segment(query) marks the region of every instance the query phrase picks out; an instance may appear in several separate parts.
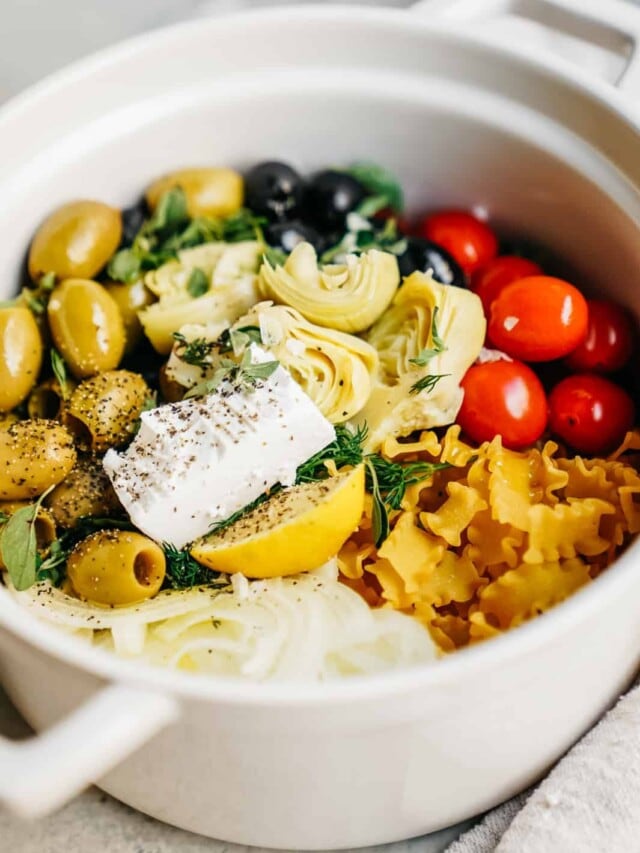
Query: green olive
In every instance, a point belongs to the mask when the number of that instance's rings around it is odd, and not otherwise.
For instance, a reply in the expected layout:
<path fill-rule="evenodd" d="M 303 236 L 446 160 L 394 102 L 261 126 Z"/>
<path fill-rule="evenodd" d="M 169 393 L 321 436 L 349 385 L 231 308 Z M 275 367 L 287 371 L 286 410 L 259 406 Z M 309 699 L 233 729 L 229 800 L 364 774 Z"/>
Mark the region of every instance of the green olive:
<path fill-rule="evenodd" d="M 26 398 L 36 382 L 42 364 L 43 346 L 38 327 L 32 313 L 28 308 L 17 306 L 0 308 L 0 411 L 7 412 L 17 406 Z"/>
<path fill-rule="evenodd" d="M 56 539 L 56 527 L 54 519 L 48 509 L 41 506 L 38 509 L 34 526 L 38 553 L 44 555 L 52 544 Z M 30 505 L 30 501 L 12 501 L 6 502 L 4 501 L 0 503 L 0 512 L 4 516 L 11 516 L 18 510 Z M 0 569 L 6 568 L 0 552 Z"/>
<path fill-rule="evenodd" d="M 57 379 L 52 377 L 39 384 L 32 390 L 27 402 L 27 412 L 29 417 L 33 419 L 47 419 L 60 420 L 65 406 L 65 397 Z M 76 386 L 74 380 L 66 378 L 66 393 L 70 394 Z"/>
<path fill-rule="evenodd" d="M 64 423 L 73 434 L 79 447 L 83 450 L 95 452 L 103 452 L 109 448 L 121 445 L 128 441 L 135 433 L 140 415 L 152 393 L 141 375 L 125 370 L 116 370 L 103 373 L 82 382 L 75 390 L 69 399 L 64 414 Z"/>
<path fill-rule="evenodd" d="M 81 278 L 91 278 L 99 272 L 118 248 L 122 234 L 122 219 L 119 211 L 103 203 L 94 201 L 75 201 L 59 207 L 41 224 L 31 244 L 28 261 L 29 274 L 34 281 L 44 274 L 52 272 L 60 279 L 76 277 Z"/>
<path fill-rule="evenodd" d="M 44 502 L 57 524 L 64 528 L 73 528 L 83 516 L 110 517 L 120 509 L 120 504 L 108 478 L 100 463 L 90 458 L 79 458 L 75 466 L 65 479 L 46 497 Z"/>
<path fill-rule="evenodd" d="M 68 279 L 55 287 L 48 304 L 48 320 L 54 342 L 75 377 L 81 379 L 117 367 L 123 355 L 125 346 L 125 334 L 123 320 L 117 305 L 104 287 L 93 281 L 82 279 Z"/>
<path fill-rule="evenodd" d="M 155 302 L 156 298 L 140 279 L 129 284 L 113 283 L 107 283 L 105 286 L 108 293 L 116 303 L 120 311 L 124 325 L 126 340 L 126 352 L 129 353 L 133 351 L 142 337 L 143 331 L 137 312 Z"/>
<path fill-rule="evenodd" d="M 0 500 L 23 500 L 39 496 L 48 488 L 61 482 L 70 472 L 76 462 L 76 454 L 72 437 L 65 427 L 51 420 L 27 420 L 17 422 L 5 430 L 0 431 Z"/>
<path fill-rule="evenodd" d="M 70 554 L 67 564 L 67 575 L 76 594 L 81 598 L 100 604 L 112 606 L 132 604 L 153 597 L 159 591 L 165 576 L 166 562 L 163 550 L 155 542 L 139 533 L 120 530 L 100 530 L 79 543 Z"/>
<path fill-rule="evenodd" d="M 206 216 L 222 217 L 231 215 L 243 207 L 244 187 L 242 176 L 236 171 L 226 168 L 190 168 L 176 171 L 160 178 L 151 184 L 146 191 L 146 199 L 150 209 L 154 210 L 163 194 L 174 187 L 182 188 L 186 196 L 188 212 L 191 217 Z"/>

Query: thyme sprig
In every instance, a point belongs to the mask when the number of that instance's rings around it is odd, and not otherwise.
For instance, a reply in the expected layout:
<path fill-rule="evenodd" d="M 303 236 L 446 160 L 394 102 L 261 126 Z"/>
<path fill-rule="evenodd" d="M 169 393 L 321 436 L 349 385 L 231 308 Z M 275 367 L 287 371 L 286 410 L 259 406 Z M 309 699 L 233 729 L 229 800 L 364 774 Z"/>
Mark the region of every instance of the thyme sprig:
<path fill-rule="evenodd" d="M 201 397 L 211 393 L 219 388 L 224 380 L 245 391 L 253 391 L 260 382 L 269 378 L 279 366 L 279 361 L 275 360 L 266 362 L 253 363 L 251 352 L 247 349 L 239 363 L 227 358 L 222 358 L 219 365 L 211 377 L 199 383 L 188 391 L 184 398 Z"/>
<path fill-rule="evenodd" d="M 176 351 L 177 357 L 184 362 L 201 368 L 205 368 L 211 365 L 210 357 L 212 352 L 216 347 L 216 342 L 207 340 L 201 337 L 196 338 L 190 341 L 180 332 L 174 332 L 173 337 L 179 345 Z"/>

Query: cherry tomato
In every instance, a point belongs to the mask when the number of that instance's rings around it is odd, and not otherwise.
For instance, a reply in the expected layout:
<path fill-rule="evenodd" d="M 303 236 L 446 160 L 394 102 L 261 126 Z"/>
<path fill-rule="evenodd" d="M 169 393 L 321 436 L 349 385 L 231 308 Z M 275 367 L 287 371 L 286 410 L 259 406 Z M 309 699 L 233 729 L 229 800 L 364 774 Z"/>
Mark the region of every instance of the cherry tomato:
<path fill-rule="evenodd" d="M 628 362 L 633 350 L 633 328 L 631 320 L 625 311 L 615 303 L 604 300 L 587 300 L 588 310 L 588 331 L 585 339 L 567 358 L 568 367 L 576 371 L 594 371 L 600 373 L 614 372 L 622 368 Z"/>
<path fill-rule="evenodd" d="M 531 276 L 507 285 L 492 303 L 488 328 L 488 336 L 497 348 L 513 357 L 532 362 L 553 360 L 567 355 L 586 339 L 588 324 L 588 310 L 586 300 L 577 288 L 565 281 L 548 276 Z"/>
<path fill-rule="evenodd" d="M 513 449 L 523 448 L 535 442 L 545 430 L 547 419 L 547 399 L 542 385 L 533 370 L 520 361 L 499 360 L 475 365 L 468 370 L 461 383 L 464 393 L 464 399 L 456 421 L 472 441 L 479 443 L 490 440 L 497 434 L 501 434 L 503 446 Z"/>
<path fill-rule="evenodd" d="M 498 241 L 492 230 L 483 222 L 468 212 L 462 211 L 445 211 L 426 216 L 419 225 L 419 235 L 440 245 L 450 253 L 466 273 L 470 274 L 494 258 L 498 250 Z"/>
<path fill-rule="evenodd" d="M 520 279 L 533 276 L 542 275 L 543 271 L 539 265 L 525 258 L 517 256 L 498 256 L 476 271 L 472 277 L 470 287 L 481 299 L 486 316 L 489 317 L 491 304 L 506 286 Z"/>
<path fill-rule="evenodd" d="M 550 425 L 552 432 L 578 452 L 593 455 L 607 453 L 621 443 L 627 431 L 633 426 L 635 419 L 635 409 L 633 401 L 627 392 L 609 380 L 594 374 L 575 374 L 563 380 L 554 387 L 549 398 Z"/>

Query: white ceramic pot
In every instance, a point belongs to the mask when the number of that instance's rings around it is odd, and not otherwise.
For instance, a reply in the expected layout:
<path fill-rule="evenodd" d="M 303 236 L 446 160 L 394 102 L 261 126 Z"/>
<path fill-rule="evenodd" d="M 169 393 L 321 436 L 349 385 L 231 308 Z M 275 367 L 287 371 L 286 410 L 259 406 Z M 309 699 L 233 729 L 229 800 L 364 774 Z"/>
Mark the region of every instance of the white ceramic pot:
<path fill-rule="evenodd" d="M 640 36 L 640 15 L 615 0 L 542 0 L 516 3 L 430 0 L 414 13 L 338 7 L 281 9 L 183 25 L 140 38 L 65 71 L 14 101 L 0 114 L 0 263 L 3 296 L 13 291 L 33 227 L 46 212 L 67 198 L 92 196 L 118 204 L 131 202 L 150 177 L 181 164 L 229 163 L 241 166 L 268 157 L 287 158 L 306 168 L 364 158 L 383 163 L 400 175 L 412 206 L 483 205 L 497 223 L 549 245 L 569 261 L 580 284 L 608 292 L 640 316 L 640 142 L 638 118 L 630 99 L 570 63 L 519 47 L 522 20 L 487 26 L 486 18 L 508 8 L 591 42 L 603 72 L 622 71 Z M 459 653 L 432 667 L 322 686 L 262 685 L 153 670 L 97 652 L 35 620 L 0 590 L 0 677 L 12 700 L 40 735 L 23 744 L 0 742 L 0 799 L 24 815 L 38 815 L 58 805 L 90 781 L 144 812 L 187 829 L 239 843 L 300 849 L 323 849 L 379 843 L 425 833 L 487 809 L 534 781 L 596 718 L 630 678 L 640 658 L 640 546 L 635 545 L 601 579 L 552 612 L 505 637 Z M 637 59 L 622 80 L 631 91 L 640 81 Z"/>

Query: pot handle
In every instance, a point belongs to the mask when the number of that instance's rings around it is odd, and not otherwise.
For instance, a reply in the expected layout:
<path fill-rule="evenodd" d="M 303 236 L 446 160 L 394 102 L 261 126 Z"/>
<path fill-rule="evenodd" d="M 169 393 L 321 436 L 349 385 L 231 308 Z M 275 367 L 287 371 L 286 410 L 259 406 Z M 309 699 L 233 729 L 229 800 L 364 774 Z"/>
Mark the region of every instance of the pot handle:
<path fill-rule="evenodd" d="M 0 737 L 0 802 L 21 817 L 39 817 L 57 809 L 122 761 L 179 716 L 178 702 L 170 696 L 115 683 L 103 688 L 70 715 L 44 732 L 23 741 L 13 741 Z"/>
<path fill-rule="evenodd" d="M 571 58 L 580 65 L 598 71 L 622 90 L 631 94 L 640 94 L 640 10 L 632 6 L 628 0 L 420 0 L 411 7 L 412 12 L 444 24 L 465 25 L 476 34 L 480 32 L 490 40 L 526 47 L 527 40 L 539 58 L 541 49 L 547 52 L 553 51 L 554 36 L 558 46 L 556 52 L 566 59 Z M 529 24 L 527 33 L 522 27 Z"/>

